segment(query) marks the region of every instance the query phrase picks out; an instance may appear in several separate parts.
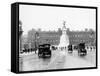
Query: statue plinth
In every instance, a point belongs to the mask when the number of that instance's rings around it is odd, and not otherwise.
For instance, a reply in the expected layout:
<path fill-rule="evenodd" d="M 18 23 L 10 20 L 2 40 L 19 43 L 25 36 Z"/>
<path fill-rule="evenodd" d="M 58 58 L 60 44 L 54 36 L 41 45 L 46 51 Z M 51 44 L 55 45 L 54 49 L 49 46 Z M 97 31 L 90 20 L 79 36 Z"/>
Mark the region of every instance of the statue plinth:
<path fill-rule="evenodd" d="M 58 46 L 59 49 L 62 50 L 67 50 L 68 48 L 69 42 L 69 38 L 67 34 L 67 30 L 64 22 L 63 26 L 64 25 L 62 28 L 62 34 L 60 38 L 60 42 Z"/>

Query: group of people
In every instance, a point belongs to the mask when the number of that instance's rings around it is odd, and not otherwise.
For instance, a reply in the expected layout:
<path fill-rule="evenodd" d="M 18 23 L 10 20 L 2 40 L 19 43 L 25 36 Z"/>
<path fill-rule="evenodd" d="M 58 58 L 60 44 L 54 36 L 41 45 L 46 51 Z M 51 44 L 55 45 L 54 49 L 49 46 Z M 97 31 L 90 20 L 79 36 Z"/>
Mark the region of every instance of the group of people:
<path fill-rule="evenodd" d="M 27 49 L 23 49 L 21 53 L 25 53 L 34 52 L 36 53 L 37 49 L 35 48 L 31 48 L 29 49 L 28 47 Z"/>
<path fill-rule="evenodd" d="M 38 48 L 24 48 L 21 53 L 25 53 L 34 52 L 36 53 Z M 65 50 L 63 49 L 67 50 L 65 49 L 72 50 L 78 50 L 78 46 L 72 45 L 71 45 L 67 47 L 60 47 L 60 50 Z M 95 46 L 85 46 L 86 51 L 87 50 L 91 50 L 90 51 L 97 49 L 96 48 Z M 58 48 L 59 47 L 51 46 L 51 50 L 57 50 Z"/>
<path fill-rule="evenodd" d="M 92 51 L 96 49 L 96 47 L 94 46 L 86 46 L 86 49 L 90 51 Z"/>

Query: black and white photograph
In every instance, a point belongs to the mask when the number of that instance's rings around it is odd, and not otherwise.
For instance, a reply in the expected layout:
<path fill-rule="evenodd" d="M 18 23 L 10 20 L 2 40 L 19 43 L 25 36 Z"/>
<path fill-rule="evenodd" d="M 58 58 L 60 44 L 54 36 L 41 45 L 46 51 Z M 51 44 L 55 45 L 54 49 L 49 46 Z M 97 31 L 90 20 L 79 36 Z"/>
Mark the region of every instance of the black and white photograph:
<path fill-rule="evenodd" d="M 56 6 L 48 5 L 50 6 L 36 5 L 28 5 L 20 4 L 19 7 L 19 51 L 19 71 L 32 71 L 54 70 L 67 69 L 71 69 L 86 68 L 97 67 L 96 59 L 97 53 L 96 44 L 96 9 L 94 8 L 89 8 L 81 7 L 83 8 L 67 6 L 66 7 Z"/>

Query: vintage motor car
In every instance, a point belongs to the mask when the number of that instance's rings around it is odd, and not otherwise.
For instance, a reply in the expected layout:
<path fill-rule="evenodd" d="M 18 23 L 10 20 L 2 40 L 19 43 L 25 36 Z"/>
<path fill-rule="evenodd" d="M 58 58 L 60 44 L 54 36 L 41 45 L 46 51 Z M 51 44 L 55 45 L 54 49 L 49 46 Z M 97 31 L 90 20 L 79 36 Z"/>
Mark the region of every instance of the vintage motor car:
<path fill-rule="evenodd" d="M 85 48 L 85 43 L 80 43 L 78 46 L 78 55 L 81 56 L 86 56 L 87 54 L 87 50 Z"/>
<path fill-rule="evenodd" d="M 58 48 L 52 45 L 51 48 L 53 51 L 57 49 Z"/>
<path fill-rule="evenodd" d="M 41 58 L 46 58 L 51 57 L 51 55 L 50 44 L 42 44 L 44 45 L 39 45 L 38 50 L 38 57 Z"/>
<path fill-rule="evenodd" d="M 68 44 L 68 52 L 70 53 L 74 52 L 73 51 L 71 43 L 69 46 Z"/>

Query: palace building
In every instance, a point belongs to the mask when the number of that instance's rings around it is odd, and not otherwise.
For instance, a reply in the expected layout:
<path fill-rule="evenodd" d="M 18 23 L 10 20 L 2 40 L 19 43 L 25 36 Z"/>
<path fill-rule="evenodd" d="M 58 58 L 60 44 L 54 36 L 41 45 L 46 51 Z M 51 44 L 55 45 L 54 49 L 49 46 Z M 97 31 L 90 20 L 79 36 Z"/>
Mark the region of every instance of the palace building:
<path fill-rule="evenodd" d="M 36 43 L 38 45 L 47 43 L 53 45 L 59 45 L 60 41 L 60 36 L 61 38 L 62 32 L 60 28 L 59 27 L 58 31 L 41 31 L 40 29 L 36 31 L 33 29 L 28 32 L 27 41 L 27 45 L 28 43 L 30 47 L 34 48 Z M 80 43 L 81 42 L 83 42 L 87 44 L 88 45 L 95 46 L 96 44 L 96 32 L 92 30 L 93 29 L 87 30 L 87 29 L 83 31 L 69 31 L 71 30 L 67 28 L 67 30 L 66 31 L 69 38 L 69 44 L 76 45 Z"/>
<path fill-rule="evenodd" d="M 60 45 L 61 47 L 62 43 L 66 45 L 64 46 L 68 46 L 68 44 L 76 45 L 82 42 L 83 42 L 87 45 L 92 46 L 96 46 L 96 32 L 94 30 L 90 29 L 88 29 L 90 30 L 86 29 L 83 31 L 70 31 L 70 29 L 68 28 L 66 28 L 65 23 L 64 21 L 63 25 L 64 25 L 61 30 L 61 28 L 57 28 L 59 29 L 56 31 L 41 31 L 41 29 L 36 30 L 34 29 L 28 31 L 27 38 L 24 38 L 23 36 L 22 43 L 24 46 L 25 44 L 24 48 L 26 46 L 30 48 L 33 48 L 41 44 L 49 44 L 57 46 Z M 63 39 L 61 39 L 62 37 Z M 64 39 L 64 41 L 62 40 Z"/>

